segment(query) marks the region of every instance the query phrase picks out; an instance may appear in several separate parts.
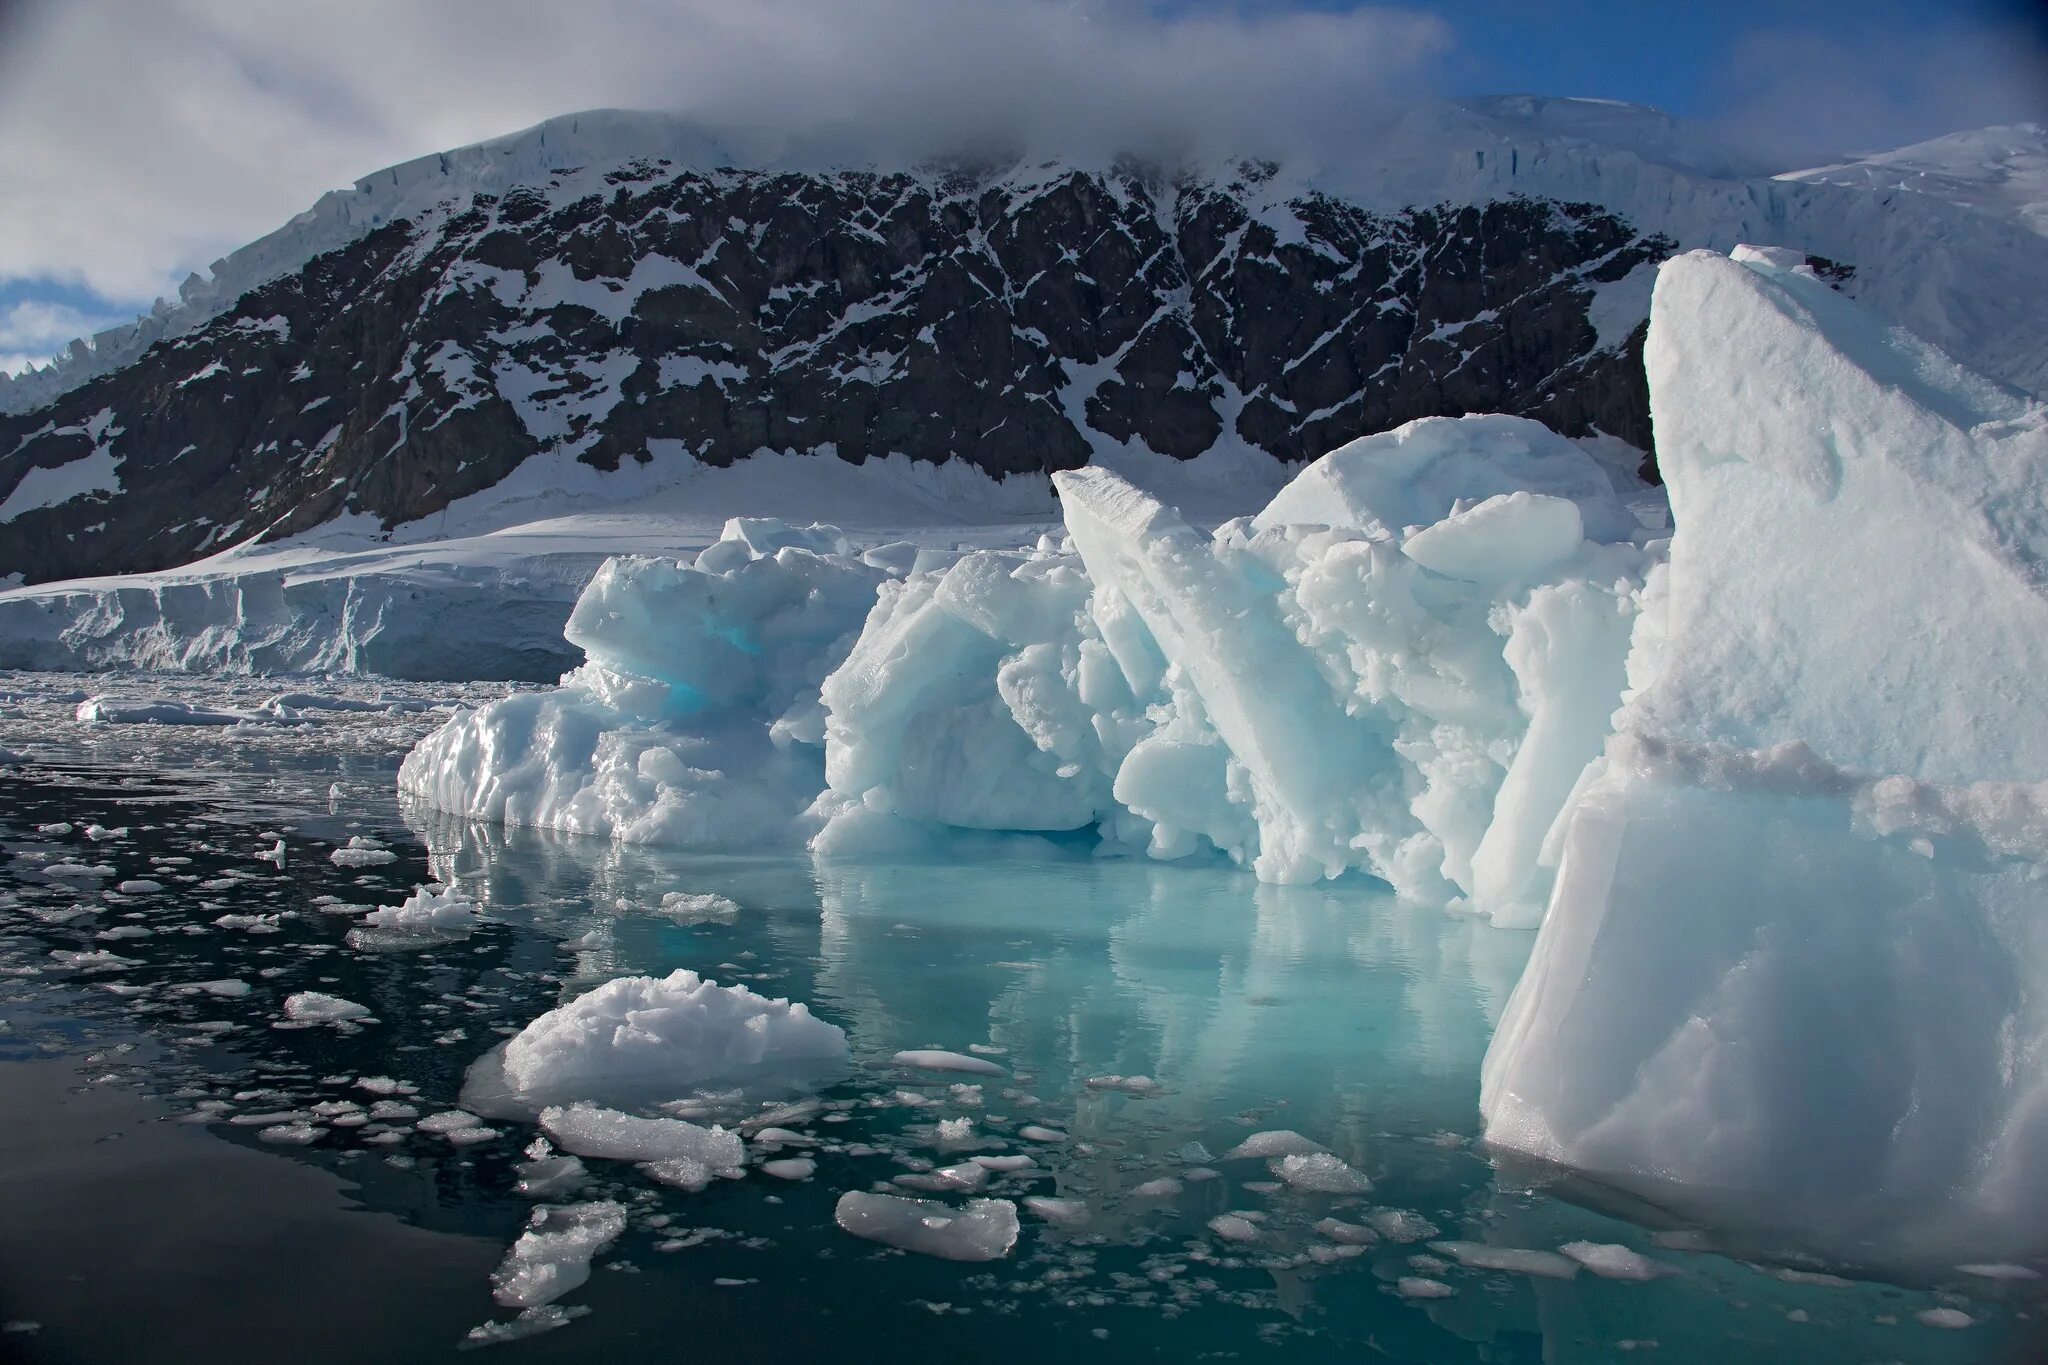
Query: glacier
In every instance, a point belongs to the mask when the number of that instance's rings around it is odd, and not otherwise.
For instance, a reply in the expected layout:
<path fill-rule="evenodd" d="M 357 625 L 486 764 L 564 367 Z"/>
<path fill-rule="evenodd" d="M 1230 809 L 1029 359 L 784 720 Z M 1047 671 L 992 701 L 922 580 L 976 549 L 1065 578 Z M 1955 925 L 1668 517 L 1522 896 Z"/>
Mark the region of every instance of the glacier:
<path fill-rule="evenodd" d="M 1230 861 L 1270 884 L 1375 877 L 1407 901 L 1540 931 L 1485 1063 L 1481 1108 L 1495 1149 L 1582 1174 L 1673 1213 L 1783 1232 L 1848 1256 L 2033 1253 L 2048 1196 L 2048 925 L 2038 908 L 2048 837 L 2048 698 L 2048 407 L 1968 368 L 1829 287 L 1797 253 L 1743 247 L 1674 257 L 1654 285 L 1647 364 L 1667 488 L 1635 486 L 1576 444 L 1520 417 L 1427 418 L 1341 447 L 1302 471 L 1257 514 L 1201 526 L 1113 471 L 1093 466 L 1055 476 L 1063 525 L 1025 549 L 862 548 L 829 527 L 738 519 L 694 559 L 613 558 L 583 591 L 566 633 L 587 659 L 554 690 L 518 693 L 454 717 L 405 760 L 401 791 L 434 809 L 619 841 L 714 848 L 803 843 L 827 862 L 958 846 L 964 836 L 1089 838 L 1099 856 Z"/>

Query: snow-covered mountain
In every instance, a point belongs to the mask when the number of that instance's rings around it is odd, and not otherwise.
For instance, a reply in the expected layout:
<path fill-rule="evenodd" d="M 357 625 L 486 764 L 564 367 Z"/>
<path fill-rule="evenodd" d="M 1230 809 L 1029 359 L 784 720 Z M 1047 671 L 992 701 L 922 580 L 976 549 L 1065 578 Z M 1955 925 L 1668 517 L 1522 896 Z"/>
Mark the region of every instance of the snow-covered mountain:
<path fill-rule="evenodd" d="M 1954 204 L 2012 218 L 2038 233 L 2048 235 L 2048 125 L 2024 123 L 1961 132 L 1831 165 L 1783 173 L 1779 179 L 1850 186 L 1881 194 L 1898 191 L 1930 195 Z"/>
<path fill-rule="evenodd" d="M 967 165 L 878 166 L 829 143 L 723 136 L 663 115 L 600 111 L 389 169 L 337 194 L 188 284 L 183 300 L 0 388 L 0 572 L 31 582 L 163 568 L 258 538 L 411 538 L 450 511 L 490 506 L 514 469 L 531 494 L 557 485 L 621 503 L 764 451 L 963 464 L 1045 488 L 1042 474 L 1094 460 L 1240 471 L 1305 458 L 1416 416 L 1492 411 L 1531 415 L 1563 431 L 1652 444 L 1638 349 L 1654 264 L 1682 247 L 1783 244 L 1823 258 L 1846 289 L 1995 375 L 2037 390 L 2048 377 L 2048 344 L 2035 323 L 2048 290 L 2048 243 L 2012 220 L 1930 195 L 1882 195 L 1854 186 L 1752 178 L 1672 119 L 1626 105 L 1520 96 L 1419 107 L 1343 166 L 1234 161 L 1175 166 L 1020 156 Z M 531 499 L 462 522 L 486 533 L 535 515 Z"/>

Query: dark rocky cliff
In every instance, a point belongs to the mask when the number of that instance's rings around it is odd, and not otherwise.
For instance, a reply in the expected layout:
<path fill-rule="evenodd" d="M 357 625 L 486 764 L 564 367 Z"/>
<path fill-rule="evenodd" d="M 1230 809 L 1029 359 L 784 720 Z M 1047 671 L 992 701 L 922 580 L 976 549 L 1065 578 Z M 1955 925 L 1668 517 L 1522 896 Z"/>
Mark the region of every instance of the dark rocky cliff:
<path fill-rule="evenodd" d="M 1486 411 L 1529 414 L 1573 435 L 1599 428 L 1646 450 L 1651 444 L 1638 329 L 1603 341 L 1592 314 L 1596 290 L 1676 248 L 1595 207 L 1522 198 L 1384 213 L 1316 194 L 1276 203 L 1251 164 L 1232 182 L 1179 183 L 1144 173 L 924 174 L 700 172 L 646 160 L 611 170 L 607 192 L 566 201 L 546 183 L 471 198 L 429 225 L 394 220 L 249 293 L 224 314 L 31 412 L 0 416 L 0 500 L 31 474 L 95 456 L 120 484 L 55 502 L 23 493 L 0 526 L 0 571 L 34 581 L 171 566 L 259 534 L 273 539 L 355 511 L 391 524 L 425 517 L 549 451 L 606 470 L 660 456 L 725 465 L 762 449 L 967 461 L 998 476 L 1040 476 L 1122 441 L 1182 459 L 1233 441 L 1294 461 L 1418 416 Z"/>

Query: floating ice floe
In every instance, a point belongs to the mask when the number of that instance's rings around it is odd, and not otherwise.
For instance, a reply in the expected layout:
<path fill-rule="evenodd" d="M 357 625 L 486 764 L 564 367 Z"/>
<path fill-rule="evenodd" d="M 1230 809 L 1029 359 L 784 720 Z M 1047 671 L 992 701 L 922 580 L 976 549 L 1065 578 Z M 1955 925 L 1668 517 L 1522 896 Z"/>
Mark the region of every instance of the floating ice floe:
<path fill-rule="evenodd" d="M 530 1110 L 580 1100 L 634 1105 L 687 1097 L 692 1091 L 716 1083 L 758 1093 L 807 1088 L 836 1075 L 845 1065 L 847 1042 L 841 1029 L 813 1016 L 804 1004 L 760 996 L 743 986 L 722 986 L 687 969 L 662 977 L 624 977 L 609 982 L 539 1017 L 473 1068 L 466 1097 L 494 1112 L 507 1106 Z"/>
<path fill-rule="evenodd" d="M 975 1199 L 961 1209 L 939 1202 L 854 1190 L 841 1196 L 834 1211 L 837 1224 L 852 1235 L 907 1251 L 953 1261 L 978 1262 L 998 1260 L 1010 1253 L 1020 1230 L 1014 1202 L 1004 1199 Z"/>
<path fill-rule="evenodd" d="M 346 846 L 336 848 L 329 853 L 329 860 L 337 866 L 350 867 L 362 867 L 382 865 L 396 861 L 397 855 L 379 842 L 364 836 L 352 836 Z"/>
<path fill-rule="evenodd" d="M 1628 656 L 1628 701 L 1556 839 L 1562 865 L 1546 923 L 1486 1058 L 1483 1093 L 1489 1141 L 1712 1218 L 1895 1255 L 2038 1253 L 2048 1201 L 2048 918 L 2041 913 L 2048 836 L 2048 406 L 1974 374 L 1829 288 L 1795 256 L 1740 248 L 1733 259 L 1697 251 L 1665 263 L 1655 290 L 1646 356 L 1661 463 L 1675 519 L 1668 565 L 1653 573 Z"/>
<path fill-rule="evenodd" d="M 587 1282 L 591 1260 L 625 1230 L 627 1212 L 622 1204 L 608 1200 L 569 1205 L 539 1207 L 533 1211 L 529 1228 L 522 1233 L 492 1277 L 494 1299 L 507 1307 L 530 1308 L 547 1304 Z"/>
<path fill-rule="evenodd" d="M 288 996 L 283 1007 L 286 1018 L 297 1023 L 347 1023 L 371 1018 L 371 1010 L 362 1004 L 333 995 L 314 991 L 303 991 Z"/>
<path fill-rule="evenodd" d="M 479 916 L 479 907 L 450 888 L 421 885 L 399 906 L 377 909 L 364 916 L 360 922 L 364 926 L 404 934 L 460 933 L 474 926 Z"/>

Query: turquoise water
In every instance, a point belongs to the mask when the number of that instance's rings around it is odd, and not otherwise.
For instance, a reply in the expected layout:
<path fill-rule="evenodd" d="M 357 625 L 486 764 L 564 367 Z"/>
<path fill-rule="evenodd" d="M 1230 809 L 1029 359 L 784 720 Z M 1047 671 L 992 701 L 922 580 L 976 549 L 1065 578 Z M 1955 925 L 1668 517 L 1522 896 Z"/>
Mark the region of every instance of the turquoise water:
<path fill-rule="evenodd" d="M 533 1131 L 507 1122 L 493 1140 L 460 1147 L 401 1123 L 330 1127 L 313 1106 L 372 1100 L 360 1077 L 402 1081 L 422 1114 L 455 1105 L 470 1061 L 566 996 L 613 976 L 684 968 L 804 1001 L 849 1033 L 858 1066 L 795 1126 L 814 1138 L 815 1176 L 793 1184 L 755 1174 L 692 1194 L 654 1184 L 629 1165 L 596 1161 L 578 1199 L 620 1199 L 631 1225 L 562 1304 L 578 1315 L 558 1329 L 484 1348 L 506 1359 L 1384 1359 L 1402 1361 L 1976 1361 L 2036 1359 L 2040 1291 L 1970 1278 L 1904 1286 L 1831 1275 L 1838 1268 L 1721 1254 L 1711 1229 L 1631 1224 L 1498 1166 L 1477 1143 L 1477 1068 L 1531 937 L 1393 903 L 1369 883 L 1267 888 L 1226 867 L 1096 859 L 1084 844 L 988 840 L 946 860 L 882 865 L 679 855 L 467 826 L 397 808 L 385 761 L 247 758 L 205 771 L 163 763 L 46 765 L 0 787 L 0 1209 L 0 1358 L 440 1361 L 462 1350 L 473 1328 L 513 1317 L 491 1301 L 488 1275 L 530 1216 L 513 1168 Z M 987 1194 L 1085 1199 L 1092 1220 L 1065 1230 L 1028 1215 L 1014 1252 L 985 1266 L 914 1257 L 850 1237 L 832 1222 L 837 1196 L 967 1152 L 1032 1154 L 1033 1169 L 995 1177 Z M 388 905 L 428 877 L 451 880 L 484 905 L 487 922 L 466 939 L 411 951 L 362 951 L 316 897 Z M 1628 1245 L 1672 1272 L 1650 1283 L 1469 1269 L 1429 1243 L 1446 1239 L 1544 1251 L 1578 1240 Z M 1220 1159 L 1252 1131 L 1303 1132 L 1373 1179 L 1369 1195 L 1336 1197 L 1276 1189 L 1263 1162 Z M 1340 1260 L 1313 1224 L 1398 1211 L 1437 1230 Z M 374 1023 L 278 1029 L 285 995 L 317 989 L 369 1005 Z M 913 1047 L 978 1048 L 1009 1073 L 989 1078 L 904 1072 L 889 1057 Z M 730 923 L 679 924 L 653 912 L 668 891 L 719 892 L 741 907 Z M 389 842 L 398 861 L 366 869 L 335 868 L 326 852 L 364 832 Z M 257 1136 L 277 1114 L 313 1115 L 317 1140 L 284 1148 Z M 1224 1242 L 1206 1224 L 1227 1211 L 1251 1216 L 1254 1241 Z M 943 1147 L 931 1130 L 942 1117 L 971 1120 L 975 1146 Z M 81 972 L 49 954 L 95 948 L 129 960 Z M 40 871 L 61 856 L 115 869 L 81 882 Z M 1946 1331 L 1916 1316 L 1946 1306 L 1975 1321 Z M 1437 1280 L 1449 1297 L 1404 1297 L 1404 1276 Z M 166 890 L 122 899 L 117 882 L 146 875 Z M 248 984 L 242 997 L 180 988 L 223 978 Z M 251 856 L 274 835 L 288 847 L 282 869 Z M 1022 1141 L 1025 1123 L 1063 1130 L 1064 1144 Z M 93 821 L 128 832 L 98 843 L 79 832 Z M 1086 1082 L 1144 1075 L 1143 1093 Z M 1171 1194 L 1135 1192 L 1164 1176 L 1182 1181 Z M 280 916 L 225 927 L 221 915 Z"/>

